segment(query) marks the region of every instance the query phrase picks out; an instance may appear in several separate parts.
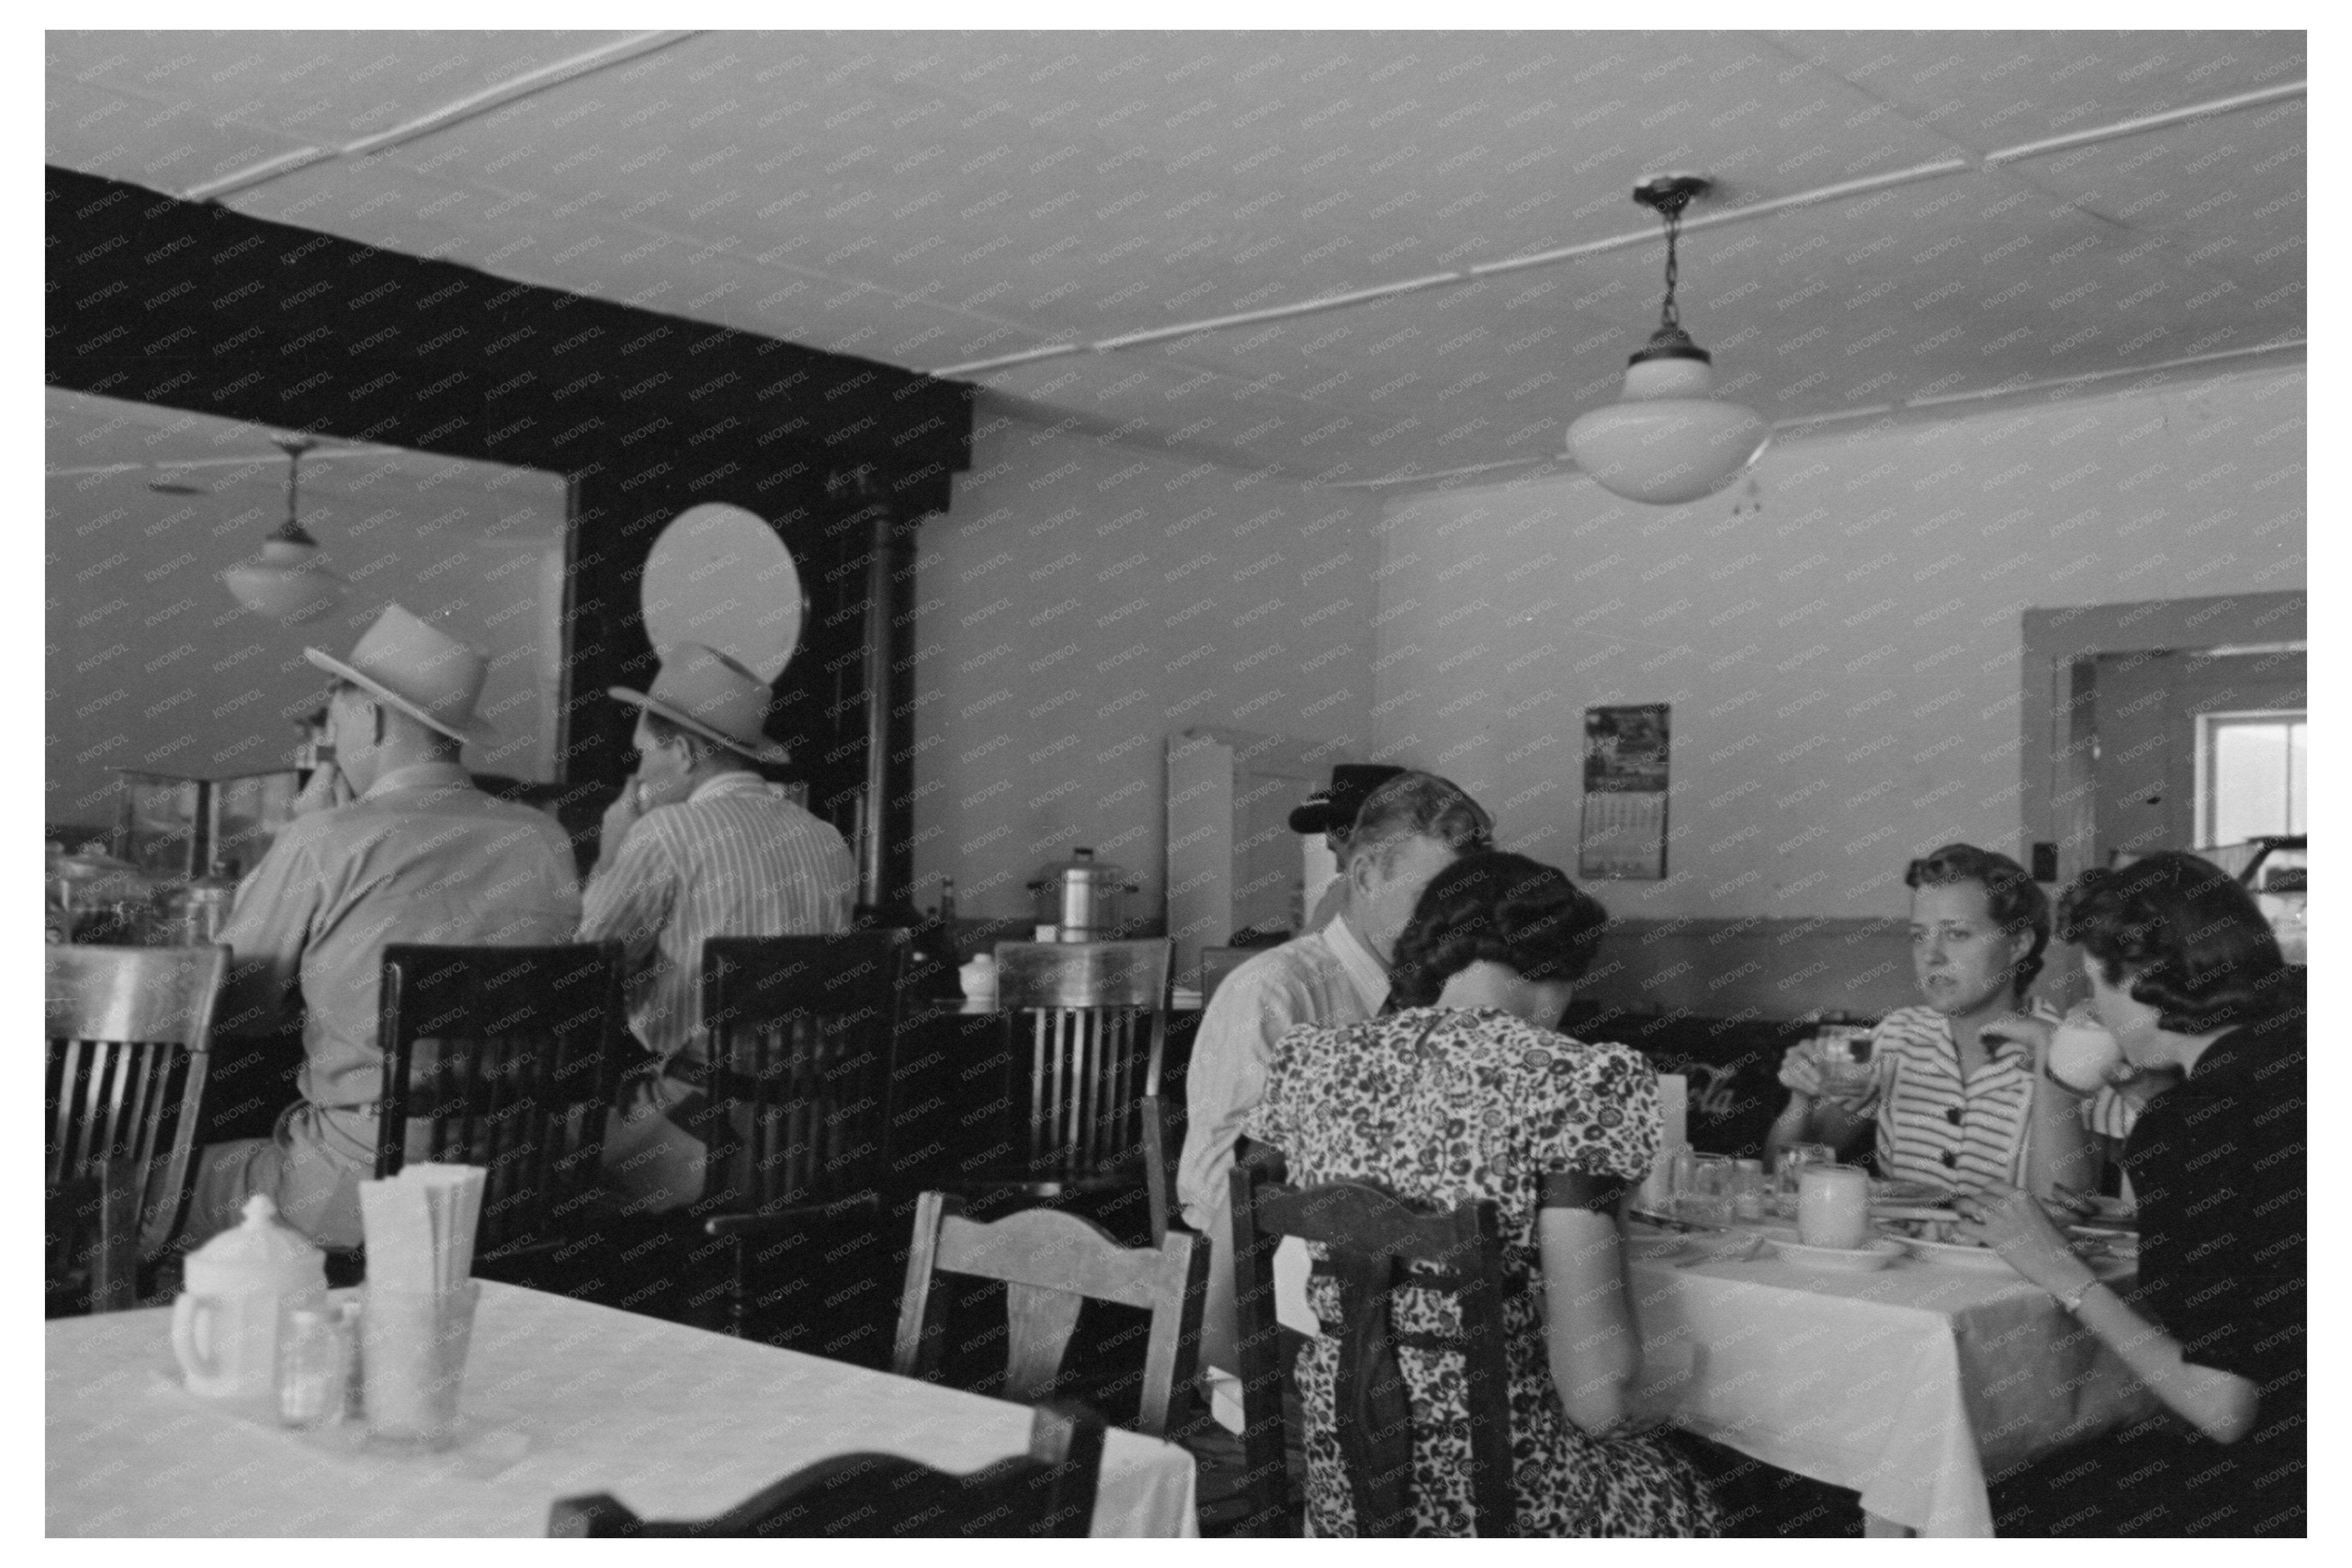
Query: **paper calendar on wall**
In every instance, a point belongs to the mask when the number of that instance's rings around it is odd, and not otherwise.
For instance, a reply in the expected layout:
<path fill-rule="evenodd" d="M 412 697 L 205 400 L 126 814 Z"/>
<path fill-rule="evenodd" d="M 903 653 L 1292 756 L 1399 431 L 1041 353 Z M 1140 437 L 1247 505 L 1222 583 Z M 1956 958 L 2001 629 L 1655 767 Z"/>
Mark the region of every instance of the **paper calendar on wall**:
<path fill-rule="evenodd" d="M 1659 879 L 1664 878 L 1668 789 L 1669 710 L 1667 704 L 1588 708 L 1585 717 L 1584 791 L 1580 821 L 1579 876 L 1591 879 Z"/>

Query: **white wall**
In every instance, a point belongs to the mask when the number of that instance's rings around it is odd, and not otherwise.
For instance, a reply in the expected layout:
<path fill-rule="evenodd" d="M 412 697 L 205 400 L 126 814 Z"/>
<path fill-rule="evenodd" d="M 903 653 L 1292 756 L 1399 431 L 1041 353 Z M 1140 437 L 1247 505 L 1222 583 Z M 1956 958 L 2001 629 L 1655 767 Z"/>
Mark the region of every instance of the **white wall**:
<path fill-rule="evenodd" d="M 1164 879 L 1166 737 L 1194 725 L 1221 725 L 1331 742 L 1330 760 L 1360 760 L 1370 753 L 1378 503 L 1361 491 L 1322 489 L 1023 422 L 982 402 L 972 470 L 958 477 L 952 511 L 923 523 L 918 564 L 915 870 L 918 903 L 933 902 L 939 876 L 954 875 L 965 915 L 1023 917 L 1032 907 L 1023 884 L 1079 844 L 1139 874 L 1145 889 L 1137 909 L 1159 917 Z"/>
<path fill-rule="evenodd" d="M 1673 706 L 1670 878 L 1595 885 L 1612 909 L 1627 916 L 1767 917 L 1901 913 L 1900 870 L 1909 855 L 1964 838 L 2020 855 L 2020 614 L 2032 608 L 2298 588 L 2305 584 L 2305 374 L 2300 368 L 2218 379 L 2156 393 L 2065 401 L 1844 437 L 1781 442 L 1759 465 L 1761 513 L 1736 514 L 1746 489 L 1664 511 L 1615 500 L 1581 477 L 1400 498 L 1383 516 L 1372 717 L 1384 759 L 1433 768 L 1460 782 L 1496 809 L 1504 844 L 1574 868 L 1582 710 L 1589 705 L 1668 700 Z"/>

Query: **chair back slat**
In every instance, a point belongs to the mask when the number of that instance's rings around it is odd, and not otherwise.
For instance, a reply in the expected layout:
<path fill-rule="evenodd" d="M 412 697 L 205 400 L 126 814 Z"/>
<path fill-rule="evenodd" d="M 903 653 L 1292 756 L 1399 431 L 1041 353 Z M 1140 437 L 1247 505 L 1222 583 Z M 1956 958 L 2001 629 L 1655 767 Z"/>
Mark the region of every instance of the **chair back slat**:
<path fill-rule="evenodd" d="M 180 1221 L 210 1055 L 210 1032 L 229 963 L 228 950 L 219 946 L 162 949 L 57 945 L 45 949 L 45 1018 L 48 1044 L 45 1071 L 45 1175 L 51 1187 L 99 1180 L 103 1186 L 137 1186 L 135 1235 L 120 1236 L 111 1219 L 106 1228 L 136 1258 L 160 1256 Z M 76 1270 L 69 1258 L 81 1238 L 68 1234 L 49 1249 L 52 1281 Z M 127 1266 L 120 1257 L 108 1265 L 119 1277 Z M 118 1303 L 129 1305 L 127 1279 Z"/>
<path fill-rule="evenodd" d="M 821 936 L 708 939 L 703 949 L 703 1001 L 709 1051 L 707 1078 L 710 1176 L 698 1213 L 757 1213 L 826 1204 L 878 1187 L 887 1169 L 891 1126 L 895 1036 L 911 937 L 904 930 L 886 929 Z"/>
<path fill-rule="evenodd" d="M 1192 1379 L 1208 1265 L 1205 1238 L 1172 1232 L 1152 1247 L 1127 1248 L 1093 1223 L 1063 1210 L 1026 1209 L 985 1225 L 964 1216 L 961 1200 L 938 1191 L 919 1195 L 892 1367 L 902 1375 L 937 1375 L 945 1325 L 942 1299 L 934 1283 L 940 1273 L 1003 1281 L 1007 1287 L 1006 1396 L 1026 1400 L 1049 1390 L 1061 1373 L 1082 1300 L 1091 1299 L 1150 1312 L 1138 1428 L 1151 1436 L 1164 1435 L 1172 1399 Z"/>
<path fill-rule="evenodd" d="M 1158 1094 L 1167 1019 L 1167 988 L 1171 944 L 1165 938 L 1141 941 L 1086 943 L 997 943 L 998 1005 L 1006 1017 L 1008 1068 L 1026 1056 L 1029 1163 L 1034 1175 L 1073 1182 L 1128 1178 L 1144 1153 L 1143 1124 Z M 1157 1179 L 1147 1175 L 1159 1214 Z"/>
<path fill-rule="evenodd" d="M 1243 1381 L 1244 1466 L 1251 1482 L 1251 1519 L 1263 1528 L 1285 1510 L 1280 1363 L 1275 1352 L 1272 1253 L 1282 1239 L 1291 1237 L 1324 1247 L 1335 1273 L 1391 1286 L 1409 1282 L 1454 1292 L 1460 1314 L 1470 1428 L 1470 1480 L 1476 1529 L 1483 1538 L 1514 1533 L 1517 1513 L 1508 1432 L 1509 1389 L 1499 1211 L 1490 1200 L 1433 1212 L 1365 1183 L 1341 1182 L 1301 1190 L 1281 1184 L 1286 1164 L 1278 1152 L 1253 1145 L 1236 1159 L 1230 1180 Z M 1402 1496 L 1396 1482 L 1364 1474 L 1349 1448 L 1357 1434 L 1341 1433 L 1360 1533 L 1408 1533 L 1413 1521 L 1409 1507 L 1382 1521 L 1365 1518 L 1367 1499 Z M 1336 1394 L 1339 1410 L 1351 1408 L 1359 1391 L 1342 1387 Z M 1407 1263 L 1442 1271 L 1435 1279 L 1402 1269 Z M 1367 1309 L 1388 1310 L 1384 1288 Z M 1341 1326 L 1343 1342 L 1360 1327 L 1352 1321 Z"/>
<path fill-rule="evenodd" d="M 475 1253 L 480 1261 L 514 1261 L 560 1247 L 596 1186 L 606 1107 L 614 1103 L 625 1041 L 621 948 L 611 944 L 477 948 L 396 943 L 383 949 L 379 1030 L 385 1066 L 375 1173 L 388 1178 L 405 1164 L 412 1138 L 434 1160 L 480 1166 L 487 1172 Z"/>

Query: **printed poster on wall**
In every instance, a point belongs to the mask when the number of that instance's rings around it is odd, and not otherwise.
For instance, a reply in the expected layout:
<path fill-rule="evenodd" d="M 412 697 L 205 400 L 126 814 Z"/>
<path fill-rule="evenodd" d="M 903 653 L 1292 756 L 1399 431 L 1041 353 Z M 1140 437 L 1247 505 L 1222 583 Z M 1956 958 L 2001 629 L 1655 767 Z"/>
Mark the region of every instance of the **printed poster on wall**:
<path fill-rule="evenodd" d="M 1589 707 L 1585 712 L 1584 789 L 1580 832 L 1579 875 L 1587 879 L 1661 879 L 1665 876 L 1666 806 L 1668 791 L 1669 704 Z"/>

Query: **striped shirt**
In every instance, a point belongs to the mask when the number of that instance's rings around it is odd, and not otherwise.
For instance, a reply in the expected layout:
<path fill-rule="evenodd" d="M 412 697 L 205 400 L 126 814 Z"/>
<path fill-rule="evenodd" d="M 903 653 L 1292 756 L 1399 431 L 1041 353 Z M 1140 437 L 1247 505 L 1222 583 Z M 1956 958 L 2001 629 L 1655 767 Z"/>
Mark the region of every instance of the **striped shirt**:
<path fill-rule="evenodd" d="M 706 937 L 825 934 L 847 930 L 856 882 L 856 866 L 840 834 L 753 773 L 734 771 L 706 781 L 683 804 L 654 809 L 633 825 L 614 861 L 590 880 L 579 934 L 582 942 L 621 941 L 627 951 L 629 1022 L 639 1040 L 665 1064 L 682 1053 L 694 1063 L 708 1060 L 700 1008 L 701 948 Z"/>
<path fill-rule="evenodd" d="M 2019 1042 L 2001 1042 L 1964 1082 L 1948 1020 L 1930 1008 L 1914 1005 L 1890 1013 L 1873 1032 L 1874 1084 L 1857 1113 L 1876 1118 L 1876 1152 L 1881 1175 L 1961 1190 L 1992 1181 L 2022 1186 L 2034 1084 L 2031 1049 Z M 2059 1015 L 2037 1001 L 2032 1015 L 2056 1024 Z"/>

